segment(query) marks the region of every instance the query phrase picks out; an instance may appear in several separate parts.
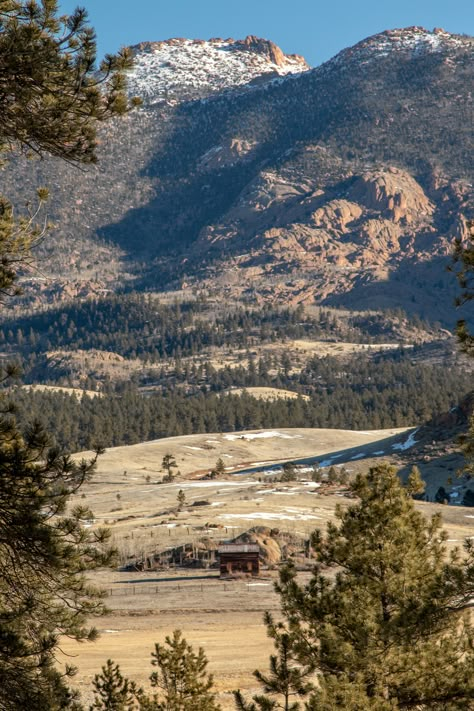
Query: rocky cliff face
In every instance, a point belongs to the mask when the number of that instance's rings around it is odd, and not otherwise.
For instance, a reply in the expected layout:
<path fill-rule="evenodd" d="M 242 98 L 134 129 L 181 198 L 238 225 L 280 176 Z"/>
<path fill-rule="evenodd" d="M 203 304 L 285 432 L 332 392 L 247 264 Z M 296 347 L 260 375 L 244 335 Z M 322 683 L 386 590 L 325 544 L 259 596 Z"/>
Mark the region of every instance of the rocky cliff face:
<path fill-rule="evenodd" d="M 401 298 L 400 287 L 390 282 L 390 276 L 422 262 L 449 259 L 454 236 L 462 235 L 464 222 L 454 203 L 448 216 L 443 216 L 452 226 L 443 234 L 439 234 L 440 209 L 423 188 L 407 171 L 391 166 L 353 175 L 323 189 L 307 183 L 303 186 L 296 180 L 292 185 L 275 172 L 265 172 L 227 213 L 223 222 L 203 229 L 196 246 L 200 255 L 219 252 L 233 255 L 232 268 L 240 271 L 239 286 L 241 295 L 257 294 L 256 282 L 285 298 L 307 302 L 339 296 L 338 303 L 345 294 L 352 294 L 353 306 L 359 301 L 356 291 L 371 282 L 375 291 L 393 291 L 389 305 L 407 301 L 406 297 Z M 360 302 L 361 307 L 368 308 L 369 304 L 364 296 Z M 294 275 L 296 279 L 288 284 L 288 275 Z M 414 294 L 411 286 L 409 298 Z"/>

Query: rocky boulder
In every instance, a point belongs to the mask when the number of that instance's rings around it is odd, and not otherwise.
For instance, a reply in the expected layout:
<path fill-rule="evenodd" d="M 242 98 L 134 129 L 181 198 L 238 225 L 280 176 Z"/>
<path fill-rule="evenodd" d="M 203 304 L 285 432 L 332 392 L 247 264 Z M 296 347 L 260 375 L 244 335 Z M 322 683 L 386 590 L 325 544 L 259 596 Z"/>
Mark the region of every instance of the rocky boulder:
<path fill-rule="evenodd" d="M 425 194 L 421 187 L 414 178 L 405 171 L 395 168 L 391 168 L 387 170 L 367 172 L 358 178 L 348 191 L 348 197 L 369 209 L 381 213 L 387 218 L 396 222 L 415 223 L 432 215 L 434 211 L 434 207 Z"/>

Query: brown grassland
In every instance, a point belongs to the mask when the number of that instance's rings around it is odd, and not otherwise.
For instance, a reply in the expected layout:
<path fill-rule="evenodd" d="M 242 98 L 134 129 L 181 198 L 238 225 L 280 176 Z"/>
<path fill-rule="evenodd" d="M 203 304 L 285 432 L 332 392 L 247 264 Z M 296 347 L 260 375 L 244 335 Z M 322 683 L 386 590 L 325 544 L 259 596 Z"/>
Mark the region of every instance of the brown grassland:
<path fill-rule="evenodd" d="M 393 438 L 407 438 L 402 430 L 363 432 L 300 429 L 192 435 L 112 449 L 100 458 L 97 474 L 84 488 L 81 501 L 92 508 L 96 517 L 88 525 L 109 525 L 122 563 L 205 537 L 219 541 L 230 539 L 254 526 L 267 526 L 305 539 L 315 527 L 324 529 L 328 521 L 333 520 L 336 504 L 346 505 L 351 502 L 341 487 L 321 487 L 310 481 L 310 473 L 302 473 L 300 481 L 284 483 L 276 481 L 274 474 L 264 473 L 267 463 L 314 456 L 322 460 L 332 452 L 348 450 L 340 459 L 351 473 L 365 469 L 375 461 L 374 452 L 390 451 Z M 263 570 L 258 580 L 220 581 L 216 569 L 172 569 L 146 572 L 102 571 L 94 575 L 93 581 L 105 589 L 110 615 L 99 620 L 97 626 L 102 635 L 96 643 L 80 645 L 63 639 L 60 663 L 73 663 L 79 668 L 75 683 L 86 701 L 90 700 L 90 682 L 108 657 L 120 663 L 123 672 L 145 685 L 152 668 L 149 662 L 153 646 L 176 628 L 180 628 L 191 645 L 204 647 L 223 709 L 234 709 L 231 690 L 240 688 L 250 693 L 257 690 L 252 672 L 255 668 L 266 669 L 272 646 L 262 622 L 263 612 L 270 609 L 278 615 L 278 598 L 272 587 L 279 567 L 275 565 L 272 570 Z M 442 509 L 450 546 L 462 545 L 464 538 L 473 535 L 474 521 L 473 509 L 442 506 L 420 502 L 416 504 L 428 515 Z M 169 452 L 175 456 L 180 476 L 171 484 L 158 484 L 164 473 L 161 469 L 162 457 Z M 201 479 L 214 465 L 220 456 L 229 468 L 219 480 Z M 260 474 L 237 475 L 232 471 L 259 464 Z M 180 489 L 185 493 L 186 503 L 179 509 L 176 496 Z M 310 572 L 301 571 L 301 578 L 307 577 Z M 360 453 L 370 458 L 361 460 Z"/>

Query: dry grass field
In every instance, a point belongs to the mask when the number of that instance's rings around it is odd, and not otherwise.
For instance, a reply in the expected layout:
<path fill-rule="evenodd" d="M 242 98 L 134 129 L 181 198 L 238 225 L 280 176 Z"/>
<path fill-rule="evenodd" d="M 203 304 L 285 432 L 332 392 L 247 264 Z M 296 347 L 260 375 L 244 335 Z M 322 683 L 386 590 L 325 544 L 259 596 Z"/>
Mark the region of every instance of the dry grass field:
<path fill-rule="evenodd" d="M 324 529 L 328 521 L 333 520 L 336 503 L 350 504 L 342 489 L 325 489 L 309 480 L 284 483 L 275 481 L 275 475 L 264 474 L 266 463 L 315 456 L 324 461 L 349 448 L 344 457 L 346 468 L 353 472 L 367 467 L 368 461 L 360 457 L 392 450 L 394 440 L 406 441 L 408 435 L 401 431 L 352 432 L 329 430 L 282 429 L 271 431 L 185 436 L 110 450 L 100 458 L 97 475 L 84 489 L 81 503 L 90 505 L 95 514 L 92 526 L 108 524 L 124 561 L 197 540 L 204 536 L 217 542 L 230 539 L 254 526 L 263 525 L 304 538 L 316 527 Z M 278 614 L 278 598 L 272 587 L 278 570 L 264 570 L 258 580 L 221 581 L 214 569 L 170 569 L 165 571 L 133 572 L 103 571 L 93 576 L 94 582 L 106 590 L 111 614 L 97 621 L 101 636 L 97 643 L 80 645 L 63 640 L 63 660 L 78 665 L 76 684 L 88 702 L 91 679 L 109 657 L 120 663 L 123 671 L 145 685 L 151 671 L 150 656 L 154 644 L 179 627 L 193 646 L 204 646 L 223 709 L 234 709 L 231 689 L 257 690 L 251 672 L 256 668 L 266 669 L 272 646 L 262 623 L 263 611 L 269 609 Z M 419 508 L 428 515 L 442 509 L 448 532 L 449 546 L 461 545 L 465 537 L 474 535 L 474 516 L 469 509 L 418 503 Z M 156 484 L 162 477 L 161 460 L 168 451 L 175 456 L 181 472 L 180 478 L 169 484 Z M 228 473 L 218 480 L 199 479 L 214 465 L 218 456 L 229 462 Z M 259 464 L 261 474 L 245 475 L 232 474 L 237 468 Z M 186 504 L 179 510 L 177 496 L 180 489 L 186 494 Z"/>
<path fill-rule="evenodd" d="M 83 389 L 58 386 L 54 386 L 41 384 L 35 384 L 33 385 L 21 385 L 22 389 L 34 392 L 43 392 L 62 393 L 70 395 L 74 395 L 79 399 L 85 396 L 92 398 L 98 397 L 102 397 L 101 393 L 96 391 Z"/>
<path fill-rule="evenodd" d="M 109 379 L 113 381 L 128 379 L 131 374 L 144 373 L 160 375 L 164 372 L 173 373 L 175 366 L 174 358 L 152 366 L 139 358 L 127 358 L 114 352 L 96 349 L 86 350 L 57 350 L 47 352 L 49 372 L 54 373 L 55 369 L 61 374 L 68 373 L 72 388 L 40 385 L 24 386 L 31 389 L 75 393 L 81 397 L 83 393 L 81 386 L 90 374 L 98 381 Z M 345 358 L 357 353 L 367 353 L 371 351 L 396 350 L 402 345 L 406 348 L 412 348 L 410 344 L 390 343 L 372 344 L 315 340 L 290 340 L 255 344 L 250 349 L 251 356 L 255 359 L 270 355 L 276 362 L 289 355 L 292 366 L 292 372 L 296 372 L 307 364 L 314 357 L 322 358 L 329 356 Z M 248 364 L 249 348 L 225 347 L 203 348 L 198 355 L 183 357 L 181 361 L 182 365 L 197 366 L 209 363 L 218 371 L 226 367 L 235 368 Z M 141 388 L 143 392 L 152 392 L 160 389 L 153 385 L 148 385 Z M 86 393 L 94 398 L 97 394 L 94 390 Z M 277 369 L 270 369 L 270 374 L 276 374 Z"/>
<path fill-rule="evenodd" d="M 149 593 L 138 591 L 137 576 L 133 576 L 135 593 L 125 594 L 109 597 L 108 603 L 112 611 L 108 617 L 100 620 L 98 627 L 102 634 L 96 643 L 79 646 L 68 641 L 63 642 L 62 648 L 66 655 L 65 660 L 78 666 L 79 670 L 76 683 L 84 699 L 90 700 L 89 690 L 92 679 L 109 657 L 118 662 L 125 673 L 136 679 L 145 687 L 151 670 L 150 656 L 156 642 L 163 642 L 166 635 L 178 628 L 182 629 L 185 637 L 197 649 L 200 645 L 205 649 L 209 662 L 209 668 L 215 675 L 216 685 L 223 708 L 233 709 L 231 691 L 236 688 L 251 689 L 255 687 L 252 672 L 256 667 L 265 668 L 272 649 L 262 622 L 264 609 L 274 610 L 278 615 L 278 602 L 270 579 L 261 582 L 259 587 L 240 582 L 224 583 L 218 579 L 188 580 L 182 575 L 169 582 L 163 582 L 155 575 Z"/>
<path fill-rule="evenodd" d="M 311 356 L 316 355 L 320 357 L 346 355 L 357 353 L 373 351 L 392 350 L 399 348 L 401 344 L 395 343 L 373 343 L 373 344 L 345 342 L 314 341 L 306 340 L 294 340 L 290 342 L 290 347 Z M 409 344 L 403 344 L 404 348 L 408 348 L 413 347 Z"/>
<path fill-rule="evenodd" d="M 300 339 L 276 343 L 265 343 L 256 345 L 251 349 L 251 353 L 254 358 L 259 358 L 267 354 L 280 359 L 284 355 L 289 356 L 294 367 L 302 367 L 311 359 L 315 357 L 321 358 L 332 356 L 344 358 L 357 353 L 367 353 L 371 351 L 392 350 L 398 349 L 402 344 L 404 348 L 412 348 L 411 344 L 390 343 L 374 344 L 345 342 L 339 341 L 309 340 Z M 209 360 L 214 367 L 219 370 L 225 367 L 237 367 L 247 362 L 248 354 L 248 349 L 220 349 L 214 348 L 202 353 L 198 358 L 194 357 L 188 361 L 197 362 Z"/>

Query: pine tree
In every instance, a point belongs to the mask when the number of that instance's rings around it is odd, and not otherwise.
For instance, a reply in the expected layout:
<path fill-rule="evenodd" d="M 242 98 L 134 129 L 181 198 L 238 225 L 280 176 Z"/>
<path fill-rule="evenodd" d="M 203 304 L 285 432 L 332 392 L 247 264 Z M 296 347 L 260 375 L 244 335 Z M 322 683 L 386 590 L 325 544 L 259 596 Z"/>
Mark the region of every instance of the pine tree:
<path fill-rule="evenodd" d="M 96 44 L 93 30 L 87 24 L 87 12 L 78 8 L 72 15 L 60 18 L 57 13 L 58 3 L 54 0 L 0 0 L 0 94 L 2 98 L 0 117 L 0 150 L 23 149 L 37 155 L 47 154 L 56 156 L 72 163 L 90 163 L 96 161 L 96 124 L 128 109 L 123 71 L 131 66 L 130 50 L 123 50 L 115 56 L 107 55 L 96 72 L 95 66 Z M 28 261 L 30 246 L 44 234 L 44 228 L 37 226 L 37 210 L 17 216 L 9 200 L 2 196 L 0 200 L 0 293 L 12 293 L 18 266 Z M 41 189 L 38 193 L 38 210 L 47 197 L 47 190 Z"/>
<path fill-rule="evenodd" d="M 448 504 L 450 500 L 450 497 L 446 490 L 443 486 L 440 486 L 437 491 L 435 495 L 435 501 L 438 503 L 444 504 Z"/>
<path fill-rule="evenodd" d="M 100 674 L 95 675 L 94 680 L 92 685 L 94 690 L 94 702 L 88 711 L 135 711 L 138 707 L 138 700 L 143 693 L 141 689 L 137 689 L 136 684 L 130 681 L 125 677 L 121 673 L 119 665 L 109 659 L 103 667 Z"/>
<path fill-rule="evenodd" d="M 415 509 L 410 488 L 403 487 L 394 469 L 382 464 L 357 478 L 350 487 L 360 502 L 344 510 L 340 507 L 335 511 L 339 524 L 329 523 L 326 537 L 315 531 L 312 542 L 320 561 L 308 585 L 297 584 L 295 571 L 290 567 L 282 572 L 279 587 L 283 612 L 291 641 L 291 654 L 300 664 L 313 666 L 317 673 L 318 685 L 305 702 L 307 711 L 416 709 L 420 711 L 451 711 L 474 707 L 474 636 L 467 610 L 471 606 L 474 587 L 474 548 L 468 540 L 464 557 L 457 551 L 447 556 L 439 515 L 428 520 Z M 336 568 L 336 577 L 330 578 L 320 566 Z"/>
<path fill-rule="evenodd" d="M 67 695 L 66 687 L 54 670 L 54 652 L 60 635 L 65 634 L 78 640 L 94 640 L 97 632 L 86 624 L 90 616 L 104 614 L 103 594 L 91 586 L 84 572 L 111 563 L 113 551 L 107 547 L 108 532 L 104 530 L 87 531 L 82 524 L 92 518 L 92 512 L 79 505 L 66 512 L 68 500 L 92 474 L 96 461 L 76 463 L 49 445 L 47 436 L 39 425 L 33 425 L 22 434 L 13 420 L 4 417 L 0 425 L 0 709 L 21 709 L 31 705 L 39 709 L 73 708 L 74 695 Z M 63 698 L 61 705 L 56 707 L 54 699 L 60 694 Z"/>
<path fill-rule="evenodd" d="M 463 244 L 459 239 L 456 243 L 454 257 L 455 263 L 460 266 L 457 275 L 458 281 L 462 291 L 461 295 L 457 300 L 458 306 L 474 300 L 474 220 L 467 223 L 470 240 L 467 244 Z M 457 325 L 457 337 L 463 351 L 469 355 L 474 356 L 474 336 L 470 331 L 465 319 L 460 319 Z"/>
<path fill-rule="evenodd" d="M 167 473 L 163 481 L 169 482 L 173 481 L 174 477 L 172 470 L 178 467 L 175 457 L 171 453 L 166 453 L 162 460 L 162 469 L 166 471 Z"/>
<path fill-rule="evenodd" d="M 282 468 L 283 470 L 279 481 L 286 482 L 295 481 L 297 477 L 296 472 L 295 464 L 292 462 L 285 462 Z"/>
<path fill-rule="evenodd" d="M 307 665 L 303 666 L 295 661 L 291 636 L 282 623 L 275 623 L 270 613 L 266 612 L 264 619 L 269 637 L 273 640 L 277 654 L 270 656 L 270 672 L 266 675 L 256 669 L 254 675 L 263 688 L 265 694 L 253 696 L 253 702 L 246 702 L 240 691 L 234 692 L 237 709 L 241 711 L 271 711 L 279 709 L 283 711 L 297 711 L 301 708 L 298 701 L 293 701 L 292 697 L 301 697 L 308 694 L 312 687 L 307 678 L 313 671 L 312 667 Z"/>
<path fill-rule="evenodd" d="M 183 638 L 180 630 L 175 630 L 172 637 L 167 636 L 163 645 L 155 644 L 155 650 L 152 654 L 152 664 L 158 669 L 150 675 L 151 686 L 160 690 L 150 698 L 141 700 L 140 711 L 220 711 L 220 706 L 216 703 L 213 688 L 213 677 L 206 672 L 208 662 L 202 648 L 198 648 L 197 655 L 193 650 L 192 646 Z"/>
<path fill-rule="evenodd" d="M 186 503 L 186 497 L 184 491 L 180 489 L 177 495 L 178 508 L 181 510 Z"/>
<path fill-rule="evenodd" d="M 461 296 L 457 300 L 457 305 L 465 304 L 474 300 L 474 220 L 470 220 L 467 224 L 470 240 L 466 245 L 459 241 L 456 242 L 454 259 L 459 266 L 459 270 L 457 274 L 459 284 L 462 290 Z M 456 334 L 462 350 L 471 357 L 474 357 L 474 336 L 465 319 L 458 320 Z M 465 469 L 466 473 L 474 474 L 474 410 L 471 415 L 471 419 L 468 432 L 463 439 L 463 451 L 467 461 Z"/>
<path fill-rule="evenodd" d="M 69 498 L 92 473 L 95 461 L 77 464 L 48 443 L 48 438 L 40 426 L 21 427 L 9 415 L 6 405 L 0 415 L 0 705 L 1 710 L 32 708 L 42 711 L 79 708 L 75 696 L 54 666 L 54 651 L 61 633 L 79 640 L 94 639 L 96 632 L 87 625 L 88 617 L 104 612 L 101 594 L 87 583 L 85 571 L 111 561 L 104 531 L 87 532 L 81 524 L 91 513 L 80 506 L 66 513 Z M 129 51 L 106 57 L 97 71 L 95 65 L 96 43 L 93 31 L 87 24 L 86 11 L 79 9 L 70 16 L 58 17 L 56 0 L 0 0 L 0 151 L 24 150 L 34 155 L 50 154 L 72 163 L 90 163 L 96 160 L 96 123 L 128 110 L 123 71 L 132 65 Z M 31 245 L 43 235 L 43 228 L 37 226 L 37 211 L 18 214 L 6 196 L 0 196 L 0 295 L 14 294 L 17 270 L 28 262 Z M 38 190 L 38 210 L 47 198 L 47 191 Z"/>
<path fill-rule="evenodd" d="M 463 506 L 470 507 L 474 506 L 474 491 L 471 489 L 467 489 L 464 495 L 462 503 Z"/>
<path fill-rule="evenodd" d="M 215 472 L 217 476 L 221 476 L 225 474 L 225 464 L 222 458 L 219 457 L 216 462 L 214 469 Z"/>

